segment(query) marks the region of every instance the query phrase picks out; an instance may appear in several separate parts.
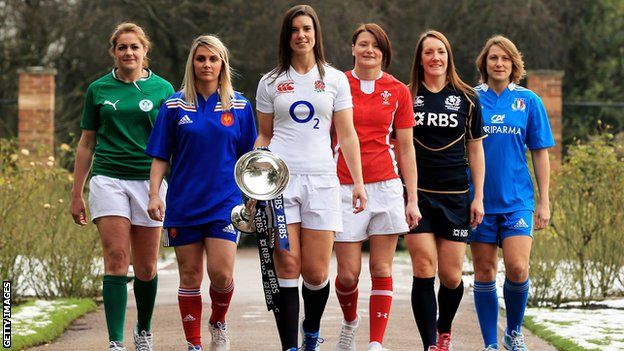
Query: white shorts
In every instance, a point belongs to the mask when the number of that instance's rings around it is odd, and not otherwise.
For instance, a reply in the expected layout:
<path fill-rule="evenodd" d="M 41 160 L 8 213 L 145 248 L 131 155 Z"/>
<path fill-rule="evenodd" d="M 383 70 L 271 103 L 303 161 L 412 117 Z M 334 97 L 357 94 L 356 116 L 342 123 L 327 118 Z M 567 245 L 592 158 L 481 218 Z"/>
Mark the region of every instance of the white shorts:
<path fill-rule="evenodd" d="M 338 178 L 334 175 L 311 175 L 291 174 L 289 184 L 283 194 L 284 200 L 286 219 L 288 224 L 295 223 L 301 223 L 302 228 L 317 230 L 338 231 L 342 231 L 342 219 L 340 205 L 340 191 Z"/>
<path fill-rule="evenodd" d="M 405 211 L 405 204 L 403 196 L 403 188 L 400 179 L 395 179 L 365 184 L 365 188 L 368 198 L 368 202 L 365 210 L 357 214 L 353 214 L 352 197 L 353 185 L 341 185 L 343 223 L 344 231 L 335 233 L 335 241 L 340 242 L 360 242 L 366 240 L 372 235 L 384 235 L 405 233 L 409 231 L 409 227 L 406 220 Z"/>
<path fill-rule="evenodd" d="M 97 218 L 107 216 L 119 216 L 128 218 L 132 225 L 151 227 L 161 227 L 163 222 L 151 220 L 147 212 L 147 207 L 149 199 L 149 180 L 124 180 L 101 175 L 97 175 L 92 177 L 89 183 L 89 206 L 92 222 Z M 160 197 L 164 201 L 168 186 L 164 179 L 160 189 Z"/>

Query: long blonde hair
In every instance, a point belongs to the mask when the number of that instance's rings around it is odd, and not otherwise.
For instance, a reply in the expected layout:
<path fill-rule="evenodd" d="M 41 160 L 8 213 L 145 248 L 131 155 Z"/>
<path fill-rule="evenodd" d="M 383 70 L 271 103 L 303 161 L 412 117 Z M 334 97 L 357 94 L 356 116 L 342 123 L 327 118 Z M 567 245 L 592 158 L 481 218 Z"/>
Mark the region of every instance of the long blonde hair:
<path fill-rule="evenodd" d="M 219 86 L 218 91 L 224 112 L 230 110 L 231 106 L 231 101 L 234 96 L 234 92 L 231 80 L 232 72 L 229 61 L 229 55 L 228 50 L 218 37 L 211 35 L 203 35 L 198 37 L 193 42 L 187 60 L 184 77 L 181 88 L 184 100 L 189 103 L 198 106 L 196 87 L 195 87 L 194 56 L 199 46 L 203 46 L 215 52 L 221 58 L 222 62 L 221 70 L 219 73 Z"/>
<path fill-rule="evenodd" d="M 418 91 L 422 85 L 422 81 L 424 78 L 424 70 L 422 64 L 422 52 L 425 39 L 430 38 L 434 38 L 440 40 L 444 45 L 448 54 L 448 62 L 446 76 L 447 83 L 451 85 L 454 90 L 473 96 L 477 96 L 475 92 L 469 85 L 462 81 L 456 71 L 451 45 L 447 38 L 440 32 L 433 30 L 429 30 L 421 34 L 415 49 L 413 63 L 411 71 L 409 87 L 413 96 L 418 96 Z"/>

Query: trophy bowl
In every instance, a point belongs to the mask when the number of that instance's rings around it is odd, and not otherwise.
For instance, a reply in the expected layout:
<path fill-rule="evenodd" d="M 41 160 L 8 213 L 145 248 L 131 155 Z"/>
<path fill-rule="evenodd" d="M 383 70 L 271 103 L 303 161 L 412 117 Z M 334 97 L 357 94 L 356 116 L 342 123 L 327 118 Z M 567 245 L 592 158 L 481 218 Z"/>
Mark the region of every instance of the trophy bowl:
<path fill-rule="evenodd" d="M 248 203 L 236 206 L 232 209 L 231 216 L 232 224 L 240 231 L 246 233 L 255 233 L 254 217 L 256 213 L 256 208 L 255 206 L 257 201 L 267 201 L 277 198 L 286 188 L 289 182 L 289 171 L 285 162 L 276 155 L 267 150 L 252 150 L 240 157 L 235 166 L 234 171 L 235 182 L 245 196 L 249 198 Z"/>

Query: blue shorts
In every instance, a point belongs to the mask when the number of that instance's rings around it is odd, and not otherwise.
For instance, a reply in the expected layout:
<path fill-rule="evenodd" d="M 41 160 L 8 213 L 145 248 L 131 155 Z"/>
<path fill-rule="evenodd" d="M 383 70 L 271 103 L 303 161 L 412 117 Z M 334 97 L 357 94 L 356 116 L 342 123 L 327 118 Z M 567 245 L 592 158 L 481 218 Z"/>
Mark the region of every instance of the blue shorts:
<path fill-rule="evenodd" d="M 237 244 L 241 233 L 229 222 L 220 221 L 216 221 L 205 224 L 194 226 L 170 227 L 165 229 L 166 233 L 163 242 L 163 246 L 170 247 L 180 246 L 202 241 L 206 238 L 217 238 L 231 241 Z"/>
<path fill-rule="evenodd" d="M 475 229 L 471 231 L 469 242 L 494 243 L 502 247 L 502 241 L 507 238 L 513 236 L 528 236 L 532 237 L 533 229 L 533 211 L 529 210 L 522 210 L 503 214 L 488 214 L 484 215 L 482 223 Z"/>

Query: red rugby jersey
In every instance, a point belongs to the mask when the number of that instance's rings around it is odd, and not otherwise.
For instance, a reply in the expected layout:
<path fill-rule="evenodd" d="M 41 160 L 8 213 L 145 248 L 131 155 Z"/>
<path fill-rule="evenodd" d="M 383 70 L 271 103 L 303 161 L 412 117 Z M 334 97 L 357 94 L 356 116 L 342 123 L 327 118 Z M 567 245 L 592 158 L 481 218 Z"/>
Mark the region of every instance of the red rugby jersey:
<path fill-rule="evenodd" d="M 371 93 L 367 93 L 362 90 L 363 85 L 370 87 L 371 82 L 362 82 L 353 71 L 347 71 L 346 75 L 349 81 L 353 102 L 353 113 L 354 125 L 359 139 L 364 183 L 370 183 L 399 178 L 396 159 L 390 139 L 393 130 L 397 129 L 412 128 L 415 124 L 411 94 L 407 86 L 389 74 L 383 72 L 380 78 L 374 80 L 374 88 Z M 337 160 L 337 172 L 341 184 L 354 184 L 339 145 L 335 145 L 334 149 Z"/>

